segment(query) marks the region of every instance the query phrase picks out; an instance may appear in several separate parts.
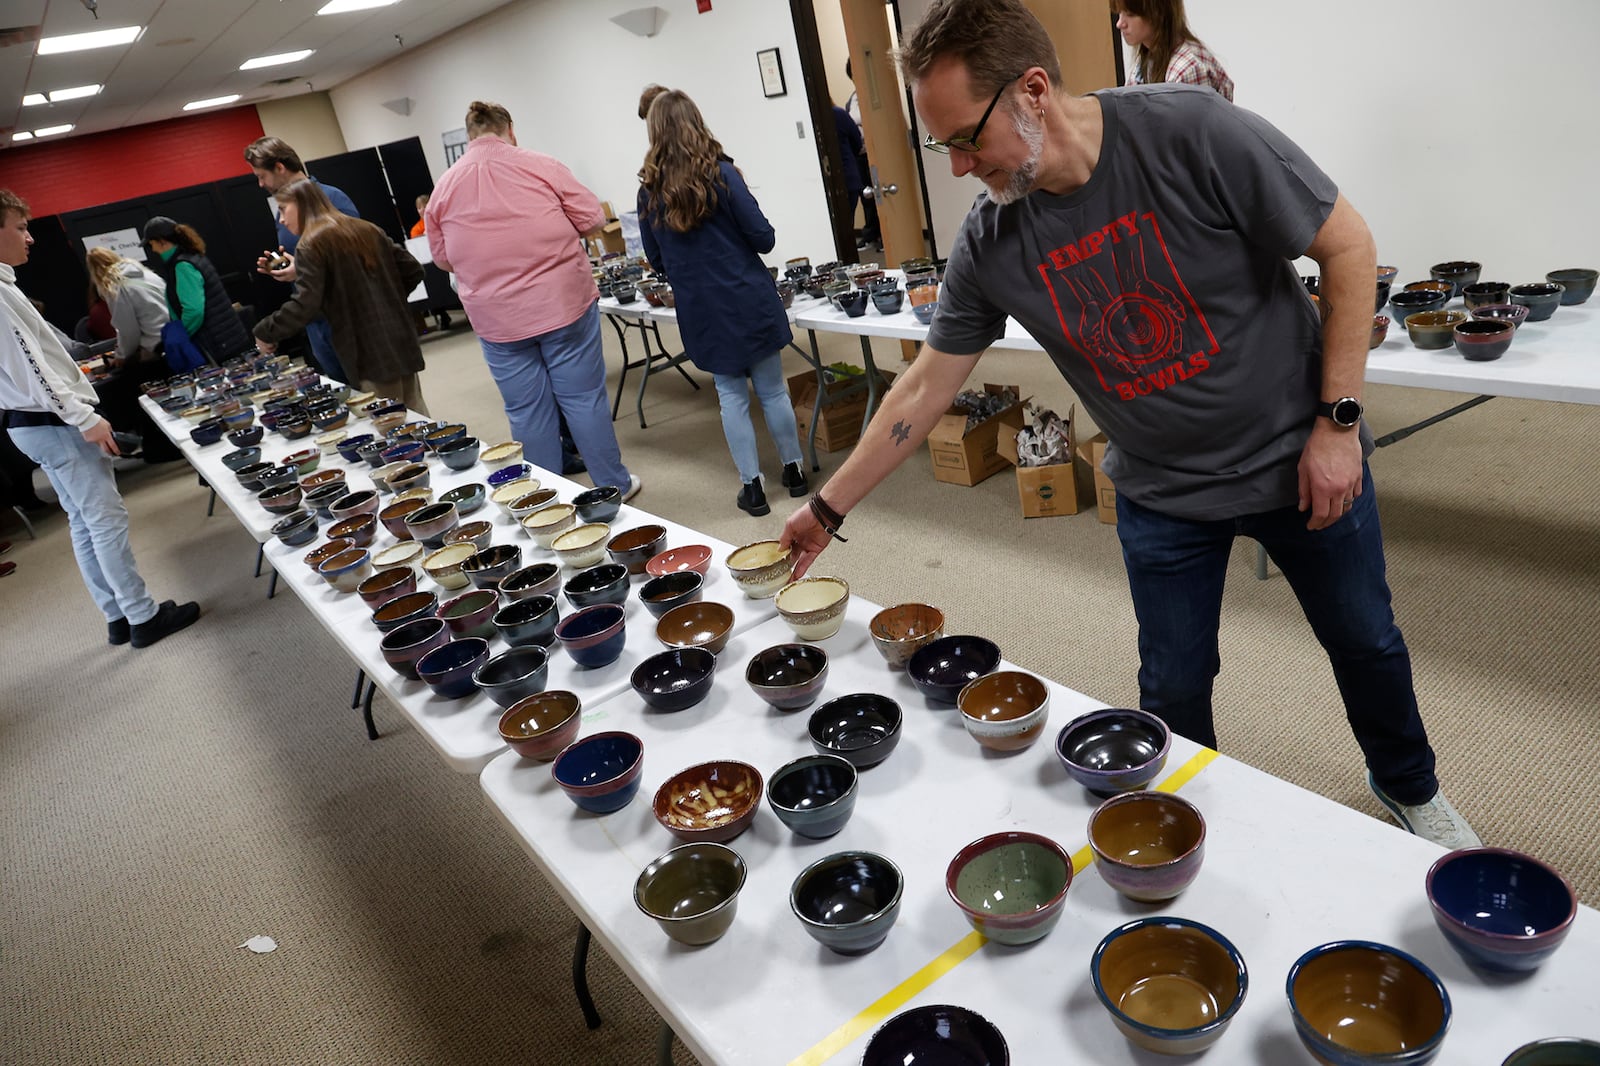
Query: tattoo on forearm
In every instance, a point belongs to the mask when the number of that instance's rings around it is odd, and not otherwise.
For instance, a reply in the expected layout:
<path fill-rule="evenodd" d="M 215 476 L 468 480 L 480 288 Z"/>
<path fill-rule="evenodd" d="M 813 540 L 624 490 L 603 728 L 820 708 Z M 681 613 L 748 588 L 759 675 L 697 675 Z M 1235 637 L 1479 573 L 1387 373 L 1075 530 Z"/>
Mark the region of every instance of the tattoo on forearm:
<path fill-rule="evenodd" d="M 903 420 L 896 422 L 890 430 L 890 434 L 894 439 L 896 446 L 902 445 L 908 440 L 911 433 L 911 427 Z"/>

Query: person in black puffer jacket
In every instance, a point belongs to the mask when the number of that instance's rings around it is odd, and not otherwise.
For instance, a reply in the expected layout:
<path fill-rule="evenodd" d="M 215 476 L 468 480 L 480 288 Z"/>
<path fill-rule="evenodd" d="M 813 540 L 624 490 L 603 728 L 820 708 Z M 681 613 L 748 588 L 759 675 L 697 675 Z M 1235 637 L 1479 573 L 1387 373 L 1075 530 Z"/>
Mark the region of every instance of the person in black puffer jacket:
<path fill-rule="evenodd" d="M 164 216 L 156 216 L 146 222 L 142 231 L 143 240 L 152 253 L 149 264 L 165 280 L 167 299 L 173 319 L 180 320 L 197 346 L 216 364 L 253 348 L 253 342 L 238 316 L 214 266 L 205 255 L 205 242 L 193 228 Z"/>

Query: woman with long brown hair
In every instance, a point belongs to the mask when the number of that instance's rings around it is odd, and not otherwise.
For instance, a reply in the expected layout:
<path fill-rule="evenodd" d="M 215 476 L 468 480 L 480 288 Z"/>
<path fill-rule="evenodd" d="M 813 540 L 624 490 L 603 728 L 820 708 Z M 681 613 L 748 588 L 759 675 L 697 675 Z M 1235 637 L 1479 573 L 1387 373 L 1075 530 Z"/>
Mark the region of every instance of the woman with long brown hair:
<path fill-rule="evenodd" d="M 1127 85 L 1170 82 L 1209 86 L 1231 102 L 1233 98 L 1233 83 L 1218 59 L 1194 34 L 1188 26 L 1182 0 L 1120 0 L 1117 27 L 1127 45 L 1134 50 L 1134 62 L 1128 72 Z"/>
<path fill-rule="evenodd" d="M 759 256 L 773 249 L 776 235 L 735 166 L 728 161 L 691 98 L 671 89 L 655 97 L 646 116 L 650 145 L 639 175 L 638 207 L 644 251 L 655 269 L 667 274 L 674 289 L 678 325 L 686 352 L 695 365 L 712 374 L 717 388 L 724 432 L 740 476 L 739 508 L 757 517 L 769 513 L 761 480 L 760 461 L 750 411 L 749 389 L 753 385 L 782 465 L 782 483 L 794 497 L 808 493 L 796 423 L 781 365 L 781 349 L 793 339 L 787 316 L 770 275 Z"/>
<path fill-rule="evenodd" d="M 418 377 L 424 363 L 406 297 L 424 279 L 422 266 L 374 224 L 339 212 L 314 180 L 300 178 L 275 194 L 284 224 L 299 238 L 296 254 L 297 289 L 288 302 L 254 327 L 259 346 L 266 352 L 320 315 L 332 326 L 334 346 L 345 372 L 362 389 L 402 401 L 413 412 L 428 414 Z"/>

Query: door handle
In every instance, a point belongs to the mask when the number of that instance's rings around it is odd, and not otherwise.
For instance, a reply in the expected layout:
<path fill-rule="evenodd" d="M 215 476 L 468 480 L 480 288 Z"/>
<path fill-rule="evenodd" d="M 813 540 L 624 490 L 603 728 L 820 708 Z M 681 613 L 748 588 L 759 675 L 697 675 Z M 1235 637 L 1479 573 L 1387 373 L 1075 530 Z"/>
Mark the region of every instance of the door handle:
<path fill-rule="evenodd" d="M 862 194 L 865 199 L 875 199 L 895 195 L 898 191 L 898 186 L 893 183 L 883 185 L 873 185 L 865 187 Z"/>

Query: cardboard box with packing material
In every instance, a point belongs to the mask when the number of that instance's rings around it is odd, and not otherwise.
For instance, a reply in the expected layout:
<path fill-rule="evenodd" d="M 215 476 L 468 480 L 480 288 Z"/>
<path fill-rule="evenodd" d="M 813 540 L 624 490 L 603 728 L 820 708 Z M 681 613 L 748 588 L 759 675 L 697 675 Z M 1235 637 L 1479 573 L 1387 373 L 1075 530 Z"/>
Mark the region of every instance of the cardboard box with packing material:
<path fill-rule="evenodd" d="M 1097 517 L 1101 523 L 1117 525 L 1116 496 L 1113 481 L 1103 472 L 1103 461 L 1107 444 L 1107 437 L 1102 432 L 1079 444 L 1078 452 L 1092 470 L 1097 508 Z"/>
<path fill-rule="evenodd" d="M 863 379 L 840 376 L 826 384 L 820 413 L 814 411 L 817 389 L 816 371 L 808 370 L 787 378 L 801 441 L 809 439 L 814 412 L 817 416 L 816 445 L 822 450 L 831 452 L 850 447 L 858 441 L 866 413 L 867 390 L 862 388 L 846 398 L 839 398 L 849 387 Z M 880 371 L 878 375 L 878 392 L 880 400 L 894 380 L 894 375 Z"/>
<path fill-rule="evenodd" d="M 1007 460 L 998 453 L 998 435 L 1002 425 L 1019 430 L 1023 424 L 1023 406 L 1021 400 L 967 431 L 967 411 L 953 406 L 936 424 L 927 439 L 935 480 L 966 486 L 974 486 L 1007 466 Z M 986 384 L 984 390 L 992 394 L 1010 390 L 1013 395 L 1019 395 L 1018 387 Z"/>
<path fill-rule="evenodd" d="M 1020 504 L 1024 518 L 1074 515 L 1080 512 L 1079 483 L 1076 458 L 1063 463 L 1040 466 L 1020 466 L 1017 439 L 1020 429 L 1003 424 L 999 429 L 997 441 L 999 453 L 1005 460 L 1015 466 Z M 1075 408 L 1069 408 L 1065 421 L 1067 428 L 1066 451 L 1069 456 L 1075 456 Z"/>

